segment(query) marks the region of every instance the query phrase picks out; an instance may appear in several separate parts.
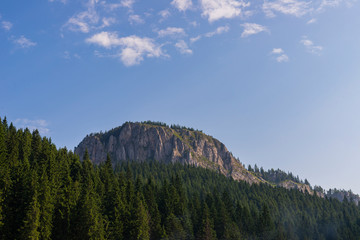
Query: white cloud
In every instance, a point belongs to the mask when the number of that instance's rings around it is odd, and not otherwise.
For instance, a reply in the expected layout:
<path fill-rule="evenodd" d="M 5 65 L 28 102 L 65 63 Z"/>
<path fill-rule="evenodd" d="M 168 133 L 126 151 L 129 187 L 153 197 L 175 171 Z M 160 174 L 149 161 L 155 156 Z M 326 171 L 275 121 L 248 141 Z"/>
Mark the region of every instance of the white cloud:
<path fill-rule="evenodd" d="M 114 46 L 117 46 L 121 45 L 120 40 L 120 38 L 118 38 L 117 34 L 112 32 L 102 32 L 97 34 L 96 34 L 86 40 L 86 42 L 96 44 L 106 48 L 110 48 Z"/>
<path fill-rule="evenodd" d="M 215 31 L 206 33 L 204 36 L 207 37 L 211 37 L 215 35 L 217 35 L 228 32 L 230 28 L 227 26 L 222 26 L 218 27 Z"/>
<path fill-rule="evenodd" d="M 121 58 L 121 60 L 125 66 L 131 66 L 139 64 L 140 62 L 144 60 L 144 57 L 157 57 L 166 56 L 162 51 L 160 46 L 155 43 L 153 39 L 149 38 L 142 38 L 134 35 L 126 37 L 119 38 L 116 33 L 106 32 L 102 32 L 97 34 L 96 34 L 86 40 L 86 42 L 99 45 L 108 49 L 114 47 L 120 47 L 120 53 L 116 55 Z"/>
<path fill-rule="evenodd" d="M 190 38 L 190 43 L 193 43 L 200 40 L 202 37 L 206 37 L 209 38 L 215 36 L 213 35 L 217 35 L 225 33 L 229 31 L 230 29 L 230 27 L 228 26 L 221 26 L 219 27 L 214 31 L 206 33 L 205 34 L 196 36 L 197 37 Z"/>
<path fill-rule="evenodd" d="M 115 23 L 116 21 L 116 19 L 115 18 L 107 17 L 109 18 L 105 17 L 102 19 L 102 25 L 99 27 L 102 28 L 107 27 Z"/>
<path fill-rule="evenodd" d="M 130 66 L 138 64 L 142 61 L 143 61 L 144 56 L 149 57 L 159 57 L 164 56 L 164 55 L 161 49 L 161 46 L 156 45 L 152 39 L 148 38 L 141 38 L 133 35 L 133 36 L 126 37 L 121 39 L 121 40 L 123 47 L 122 51 L 120 55 L 122 61 L 126 66 Z"/>
<path fill-rule="evenodd" d="M 198 36 L 191 38 L 190 37 L 190 42 L 193 43 L 201 39 L 201 35 L 198 35 Z"/>
<path fill-rule="evenodd" d="M 100 18 L 99 13 L 99 7 L 103 7 L 103 8 L 111 11 L 112 10 L 122 6 L 118 4 L 107 4 L 103 1 L 99 2 L 99 0 L 89 0 L 86 5 L 87 9 L 84 11 L 78 13 L 71 17 L 63 27 L 67 27 L 70 31 L 77 32 L 88 33 L 93 30 L 97 30 L 105 28 L 110 26 L 115 23 L 116 23 L 116 19 L 113 17 L 104 17 Z"/>
<path fill-rule="evenodd" d="M 339 6 L 344 3 L 347 5 L 345 6 L 351 7 L 356 0 L 322 0 L 320 5 L 317 9 L 317 11 L 322 11 L 326 8 L 329 7 L 334 8 Z"/>
<path fill-rule="evenodd" d="M 319 45 L 318 46 L 313 43 L 312 41 L 307 38 L 307 36 L 304 36 L 302 40 L 299 42 L 302 43 L 304 45 L 308 52 L 312 53 L 313 54 L 320 55 L 323 49 L 323 47 Z"/>
<path fill-rule="evenodd" d="M 27 37 L 21 36 L 20 38 L 16 39 L 13 40 L 14 43 L 21 48 L 27 48 L 32 47 L 37 45 L 38 44 L 34 42 L 29 39 L 25 38 Z"/>
<path fill-rule="evenodd" d="M 317 22 L 317 19 L 315 18 L 310 19 L 308 22 L 307 20 L 307 24 L 312 24 Z"/>
<path fill-rule="evenodd" d="M 243 15 L 242 14 L 242 8 L 244 8 L 250 6 L 250 3 L 246 3 L 242 1 L 234 0 L 200 0 L 202 9 L 202 16 L 208 18 L 208 21 L 211 22 L 216 21 L 223 18 L 229 19 Z"/>
<path fill-rule="evenodd" d="M 142 24 L 146 22 L 138 15 L 130 15 L 128 19 L 130 23 L 130 24 L 134 25 L 135 24 Z"/>
<path fill-rule="evenodd" d="M 66 26 L 72 31 L 76 32 L 80 32 L 87 33 L 90 31 L 91 27 L 93 24 L 97 24 L 99 21 L 99 17 L 93 6 L 90 6 L 87 11 L 85 11 L 81 12 L 75 16 L 71 17 L 65 25 Z"/>
<path fill-rule="evenodd" d="M 310 6 L 311 2 L 300 1 L 296 0 L 279 0 L 271 1 L 265 0 L 263 4 L 262 8 L 265 13 L 267 17 L 276 17 L 275 12 L 279 12 L 283 14 L 297 16 L 295 17 L 300 17 L 312 11 L 313 10 Z"/>
<path fill-rule="evenodd" d="M 161 17 L 161 20 L 165 20 L 166 19 L 170 16 L 171 16 L 171 14 L 169 10 L 167 9 L 161 11 L 158 13 Z"/>
<path fill-rule="evenodd" d="M 192 7 L 192 1 L 190 0 L 174 0 L 170 3 L 180 11 L 185 11 Z"/>
<path fill-rule="evenodd" d="M 257 34 L 261 32 L 266 31 L 268 32 L 268 29 L 264 26 L 254 23 L 245 23 L 240 25 L 244 27 L 244 30 L 242 34 L 241 33 L 241 37 L 247 37 L 251 35 Z"/>
<path fill-rule="evenodd" d="M 289 61 L 289 57 L 285 54 L 283 49 L 281 48 L 273 48 L 273 51 L 272 49 L 271 54 L 276 55 L 277 55 L 275 59 L 276 59 L 276 61 L 280 63 L 283 62 L 287 62 Z"/>
<path fill-rule="evenodd" d="M 113 11 L 121 7 L 122 7 L 124 6 L 120 3 L 109 3 L 111 4 L 106 4 L 104 5 L 105 9 L 112 11 Z"/>
<path fill-rule="evenodd" d="M 191 54 L 193 53 L 191 49 L 190 50 L 187 44 L 184 40 L 179 40 L 175 45 L 175 47 L 179 50 L 181 54 Z"/>
<path fill-rule="evenodd" d="M 160 37 L 164 37 L 168 36 L 177 37 L 185 36 L 186 34 L 183 28 L 172 27 L 168 27 L 168 28 L 160 30 L 157 32 L 159 36 Z"/>
<path fill-rule="evenodd" d="M 283 54 L 277 57 L 276 58 L 277 62 L 281 63 L 282 62 L 288 62 L 289 61 L 289 57 L 285 54 Z"/>
<path fill-rule="evenodd" d="M 106 17 L 100 18 L 99 13 L 99 8 L 101 7 L 108 10 L 113 10 L 113 4 L 106 4 L 105 1 L 95 0 L 88 0 L 86 5 L 87 9 L 84 11 L 78 13 L 71 17 L 63 27 L 67 28 L 71 31 L 77 32 L 88 33 L 92 30 L 98 30 L 107 27 L 116 22 L 116 19 L 112 17 Z M 117 8 L 116 3 L 114 8 Z"/>
<path fill-rule="evenodd" d="M 36 129 L 38 130 L 40 134 L 47 134 L 50 132 L 49 128 L 47 128 L 49 124 L 48 124 L 46 120 L 39 119 L 37 120 L 32 120 L 24 118 L 25 119 L 16 119 L 14 123 L 20 128 L 27 128 L 31 131 L 35 130 Z"/>
<path fill-rule="evenodd" d="M 279 48 L 274 48 L 271 53 L 274 54 L 280 54 L 284 53 L 283 49 Z"/>
<path fill-rule="evenodd" d="M 121 6 L 126 7 L 131 9 L 132 7 L 135 2 L 135 0 L 122 0 L 121 2 Z"/>
<path fill-rule="evenodd" d="M 8 31 L 12 28 L 13 24 L 11 22 L 7 21 L 2 21 L 1 24 L 3 29 L 7 30 Z"/>

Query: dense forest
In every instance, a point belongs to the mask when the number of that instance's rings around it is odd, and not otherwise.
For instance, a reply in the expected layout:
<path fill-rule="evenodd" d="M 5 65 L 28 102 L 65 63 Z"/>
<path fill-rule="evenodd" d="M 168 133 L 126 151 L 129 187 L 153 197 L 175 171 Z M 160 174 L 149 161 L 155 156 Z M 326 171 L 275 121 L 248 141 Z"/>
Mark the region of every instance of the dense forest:
<path fill-rule="evenodd" d="M 59 150 L 47 137 L 41 137 L 38 131 L 18 130 L 4 119 L 0 120 L 0 239 L 124 239 L 128 240 L 137 239 L 145 240 L 150 239 L 232 239 L 360 239 L 360 208 L 345 199 L 343 203 L 335 199 L 326 199 L 292 190 L 261 184 L 250 185 L 244 182 L 238 182 L 210 170 L 177 164 L 162 164 L 156 161 L 138 162 L 125 162 L 119 165 L 113 166 L 109 157 L 102 165 L 93 165 L 86 153 L 83 160 L 65 148 Z"/>

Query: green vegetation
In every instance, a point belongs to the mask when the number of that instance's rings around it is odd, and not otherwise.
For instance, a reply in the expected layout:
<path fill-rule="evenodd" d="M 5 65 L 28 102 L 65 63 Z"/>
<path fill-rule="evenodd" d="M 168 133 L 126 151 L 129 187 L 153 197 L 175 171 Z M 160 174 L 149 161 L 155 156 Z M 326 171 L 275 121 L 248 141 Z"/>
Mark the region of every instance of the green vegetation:
<path fill-rule="evenodd" d="M 12 125 L 0 119 L 0 239 L 122 239 L 126 240 L 139 239 L 143 240 L 154 239 L 232 239 L 360 239 L 360 208 L 348 201 L 329 200 L 291 190 L 260 184 L 250 185 L 244 182 L 238 182 L 210 170 L 177 164 L 164 164 L 154 161 L 141 163 L 127 162 L 113 167 L 109 156 L 103 164 L 97 166 L 92 164 L 87 153 L 81 162 L 79 157 L 66 149 L 57 149 L 51 140 L 40 136 L 38 131 L 18 130 Z"/>
<path fill-rule="evenodd" d="M 276 170 L 272 169 L 267 170 L 269 171 L 264 171 L 264 170 L 261 166 L 260 170 L 256 164 L 255 164 L 253 169 L 251 165 L 248 166 L 248 171 L 255 173 L 256 176 L 260 177 L 269 182 L 273 183 L 278 184 L 287 180 L 290 180 L 296 183 L 298 183 L 305 184 L 310 186 L 310 184 L 305 178 L 305 183 L 304 181 L 300 180 L 299 176 L 295 176 L 290 172 L 287 173 L 279 169 Z"/>

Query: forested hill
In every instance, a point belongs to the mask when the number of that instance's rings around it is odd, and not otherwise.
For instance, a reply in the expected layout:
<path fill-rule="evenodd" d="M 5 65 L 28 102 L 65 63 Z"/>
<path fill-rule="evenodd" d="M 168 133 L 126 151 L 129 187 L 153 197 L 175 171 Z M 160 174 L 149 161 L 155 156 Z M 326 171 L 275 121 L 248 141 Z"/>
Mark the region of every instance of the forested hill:
<path fill-rule="evenodd" d="M 153 159 L 165 163 L 172 163 L 176 162 L 198 166 L 217 171 L 236 180 L 243 180 L 252 183 L 258 183 L 263 181 L 262 179 L 249 172 L 245 168 L 227 149 L 224 144 L 216 139 L 197 130 L 176 125 L 169 126 L 164 123 L 146 121 L 148 122 L 126 122 L 121 126 L 104 133 L 91 134 L 85 137 L 81 143 L 75 149 L 75 153 L 83 157 L 86 149 L 88 150 L 91 160 L 95 163 L 100 163 L 105 161 L 108 153 L 115 164 L 128 160 L 141 162 Z"/>
<path fill-rule="evenodd" d="M 186 240 L 211 239 L 360 239 L 360 208 L 347 201 L 330 200 L 292 190 L 270 186 L 262 183 L 249 185 L 246 181 L 236 181 L 214 171 L 193 166 L 176 163 L 165 164 L 157 161 L 135 162 L 124 162 L 113 167 L 109 156 L 104 163 L 94 165 L 86 152 L 82 161 L 74 154 L 66 149 L 59 149 L 47 138 L 39 136 L 38 131 L 18 130 L 12 125 L 0 119 L 0 239 L 122 239 L 127 240 L 138 239 L 147 240 L 152 239 L 182 239 Z"/>
<path fill-rule="evenodd" d="M 97 164 L 105 162 L 107 154 L 109 153 L 114 165 L 128 160 L 140 162 L 151 160 L 156 160 L 163 163 L 174 163 L 176 162 L 198 166 L 216 171 L 221 173 L 236 180 L 243 180 L 249 183 L 267 183 L 274 186 L 280 186 L 289 189 L 294 189 L 314 195 L 314 190 L 306 179 L 303 181 L 298 177 L 280 170 L 272 170 L 265 171 L 255 165 L 253 169 L 250 165 L 247 170 L 242 163 L 229 152 L 224 144 L 211 136 L 205 134 L 201 131 L 190 128 L 177 125 L 170 125 L 160 122 L 145 121 L 147 122 L 127 122 L 120 126 L 110 130 L 111 131 L 90 134 L 84 138 L 74 151 L 82 158 L 87 148 L 92 162 Z M 329 194 L 335 191 L 326 192 L 316 185 L 315 191 L 317 195 L 322 197 L 326 196 L 336 198 L 341 201 L 345 198 L 350 199 L 356 203 L 360 200 L 359 196 L 343 190 L 337 190 L 336 194 Z"/>
<path fill-rule="evenodd" d="M 318 196 L 323 197 L 333 198 L 342 201 L 346 200 L 354 203 L 358 205 L 360 201 L 360 196 L 354 193 L 350 190 L 338 189 L 331 189 L 327 190 L 327 191 L 320 186 L 316 185 L 312 187 L 307 179 L 303 180 L 298 177 L 300 176 L 295 176 L 290 172 L 287 173 L 279 169 L 276 170 L 272 169 L 265 171 L 262 167 L 260 168 L 255 164 L 253 168 L 250 164 L 248 167 L 248 171 L 269 183 L 289 189 L 296 189 L 302 192 L 306 192 L 310 194 L 316 193 Z"/>

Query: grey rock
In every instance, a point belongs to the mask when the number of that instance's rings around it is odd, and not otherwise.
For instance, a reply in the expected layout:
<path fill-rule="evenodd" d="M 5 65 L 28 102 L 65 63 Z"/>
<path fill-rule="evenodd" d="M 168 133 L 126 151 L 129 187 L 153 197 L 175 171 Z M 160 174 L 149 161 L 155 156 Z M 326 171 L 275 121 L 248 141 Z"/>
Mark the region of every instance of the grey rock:
<path fill-rule="evenodd" d="M 108 153 L 114 163 L 119 163 L 123 161 L 140 161 L 154 160 L 165 163 L 180 163 L 193 165 L 217 171 L 236 180 L 242 180 L 251 184 L 263 182 L 264 181 L 246 170 L 243 166 L 227 149 L 224 144 L 216 139 L 201 132 L 183 128 L 172 128 L 165 126 L 143 123 L 135 123 L 127 122 L 121 126 L 105 133 L 92 134 L 87 136 L 83 140 L 73 151 L 82 158 L 87 148 L 91 160 L 96 164 L 104 162 Z"/>

